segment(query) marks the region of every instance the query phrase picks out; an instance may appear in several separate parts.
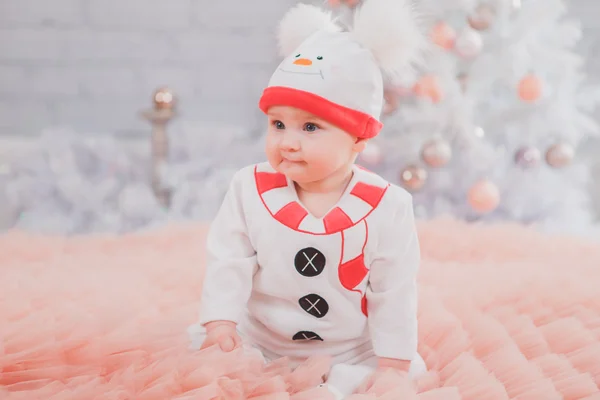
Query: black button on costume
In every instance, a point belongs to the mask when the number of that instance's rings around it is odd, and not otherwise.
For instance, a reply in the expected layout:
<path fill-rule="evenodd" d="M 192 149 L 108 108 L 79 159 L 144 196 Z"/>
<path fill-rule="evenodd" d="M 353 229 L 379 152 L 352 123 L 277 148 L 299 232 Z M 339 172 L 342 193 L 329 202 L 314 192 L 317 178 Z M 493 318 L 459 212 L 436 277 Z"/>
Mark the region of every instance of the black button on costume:
<path fill-rule="evenodd" d="M 320 251 L 312 247 L 301 249 L 295 256 L 294 263 L 296 269 L 298 273 L 305 277 L 315 277 L 321 274 L 325 268 L 326 260 L 324 254 Z M 317 294 L 309 294 L 299 299 L 299 304 L 302 309 L 311 315 L 317 318 L 322 318 L 329 312 L 329 306 L 326 300 Z M 300 331 L 293 336 L 293 340 L 308 341 L 318 340 L 319 342 L 324 340 L 316 333 L 309 331 Z"/>
<path fill-rule="evenodd" d="M 313 332 L 307 331 L 300 331 L 293 336 L 293 340 L 308 341 L 318 340 L 319 341 L 323 341 L 323 339 L 317 334 Z"/>
<path fill-rule="evenodd" d="M 299 299 L 299 303 L 302 308 L 308 313 L 316 317 L 317 318 L 321 318 L 325 316 L 329 310 L 329 306 L 327 302 L 320 296 L 316 294 L 309 294 Z"/>
<path fill-rule="evenodd" d="M 322 252 L 312 247 L 308 247 L 299 251 L 296 255 L 294 262 L 296 270 L 302 275 L 306 277 L 311 277 L 318 276 L 324 270 L 326 261 L 325 257 Z"/>

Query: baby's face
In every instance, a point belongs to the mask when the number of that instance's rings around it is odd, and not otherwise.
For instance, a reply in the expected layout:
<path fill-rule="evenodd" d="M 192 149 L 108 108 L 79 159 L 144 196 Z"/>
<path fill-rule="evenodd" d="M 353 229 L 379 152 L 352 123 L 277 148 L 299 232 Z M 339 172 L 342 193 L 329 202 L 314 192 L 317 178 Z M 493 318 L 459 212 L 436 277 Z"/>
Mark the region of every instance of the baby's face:
<path fill-rule="evenodd" d="M 274 169 L 299 183 L 307 183 L 319 181 L 354 162 L 357 153 L 364 148 L 365 142 L 332 125 L 305 111 L 291 107 L 283 106 L 269 108 L 266 147 L 267 159 Z"/>

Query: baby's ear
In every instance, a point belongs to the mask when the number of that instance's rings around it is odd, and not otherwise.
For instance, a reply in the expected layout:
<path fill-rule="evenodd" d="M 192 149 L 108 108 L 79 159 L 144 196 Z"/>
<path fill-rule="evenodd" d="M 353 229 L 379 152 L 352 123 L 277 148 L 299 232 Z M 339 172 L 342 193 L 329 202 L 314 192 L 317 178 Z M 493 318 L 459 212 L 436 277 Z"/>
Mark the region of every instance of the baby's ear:
<path fill-rule="evenodd" d="M 334 32 L 341 31 L 341 27 L 337 25 L 331 17 L 331 13 L 323 10 L 315 6 L 306 4 L 298 4 L 287 12 L 279 23 L 278 32 L 278 41 L 280 54 L 284 57 L 288 56 L 300 46 L 308 37 L 321 30 L 325 30 Z"/>
<path fill-rule="evenodd" d="M 363 138 L 357 138 L 355 143 L 353 147 L 354 152 L 359 153 L 360 153 L 365 150 L 366 147 L 369 139 Z"/>

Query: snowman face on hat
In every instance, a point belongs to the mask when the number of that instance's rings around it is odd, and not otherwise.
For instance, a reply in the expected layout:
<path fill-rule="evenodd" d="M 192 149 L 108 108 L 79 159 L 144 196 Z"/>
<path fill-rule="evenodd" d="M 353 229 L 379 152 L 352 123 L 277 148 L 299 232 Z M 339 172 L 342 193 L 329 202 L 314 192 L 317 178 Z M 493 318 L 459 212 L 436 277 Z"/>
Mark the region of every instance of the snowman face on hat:
<path fill-rule="evenodd" d="M 281 62 L 276 71 L 276 75 L 281 75 L 278 80 L 296 82 L 310 82 L 309 85 L 313 84 L 320 85 L 324 81 L 328 81 L 344 72 L 343 66 L 347 58 L 348 52 L 356 51 L 358 45 L 349 42 L 346 34 L 334 32 L 321 31 L 312 35 L 308 38 Z"/>
<path fill-rule="evenodd" d="M 313 94 L 326 99 L 334 103 L 378 117 L 382 107 L 383 97 L 383 88 L 381 73 L 370 52 L 354 40 L 348 32 L 337 32 L 319 31 L 308 38 L 281 62 L 269 82 L 269 86 L 286 87 Z"/>
<path fill-rule="evenodd" d="M 283 64 L 278 68 L 281 72 L 294 74 L 313 75 L 318 76 L 322 79 L 325 79 L 323 73 L 323 68 L 326 64 L 323 62 L 325 58 L 321 55 L 316 55 L 297 53 L 294 57 L 286 61 L 289 61 Z"/>

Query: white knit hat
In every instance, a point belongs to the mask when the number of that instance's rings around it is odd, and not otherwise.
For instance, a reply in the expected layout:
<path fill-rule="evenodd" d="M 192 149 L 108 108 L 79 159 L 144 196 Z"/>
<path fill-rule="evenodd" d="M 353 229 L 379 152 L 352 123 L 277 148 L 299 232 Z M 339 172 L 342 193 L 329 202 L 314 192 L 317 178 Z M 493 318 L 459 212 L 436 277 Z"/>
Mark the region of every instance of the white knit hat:
<path fill-rule="evenodd" d="M 383 126 L 379 120 L 384 103 L 382 71 L 391 76 L 402 74 L 411 70 L 425 42 L 425 38 L 420 32 L 408 0 L 367 0 L 356 12 L 352 29 L 345 32 L 331 18 L 331 14 L 314 6 L 300 4 L 291 9 L 280 22 L 278 39 L 281 53 L 286 57 L 280 64 L 272 76 L 268 86 L 264 91 L 259 104 L 262 111 L 266 113 L 271 106 L 286 105 L 302 109 L 319 117 L 360 138 L 371 138 L 377 135 Z"/>

